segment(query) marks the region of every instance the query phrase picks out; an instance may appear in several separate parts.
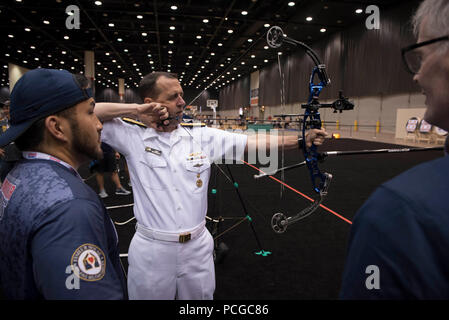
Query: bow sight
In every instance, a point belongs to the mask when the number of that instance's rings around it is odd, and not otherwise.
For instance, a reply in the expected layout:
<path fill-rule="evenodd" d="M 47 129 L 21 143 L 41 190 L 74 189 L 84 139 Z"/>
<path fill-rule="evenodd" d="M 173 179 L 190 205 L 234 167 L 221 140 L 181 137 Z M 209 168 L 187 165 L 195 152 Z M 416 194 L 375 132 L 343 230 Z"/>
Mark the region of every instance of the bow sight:
<path fill-rule="evenodd" d="M 354 108 L 354 104 L 347 99 L 347 98 L 343 96 L 342 91 L 339 91 L 339 98 L 332 103 L 328 104 L 323 104 L 319 103 L 318 99 L 313 97 L 311 102 L 306 104 L 302 104 L 301 106 L 303 109 L 307 109 L 316 111 L 321 108 L 332 108 L 334 111 L 334 113 L 340 112 L 341 113 L 346 110 L 353 110 Z"/>

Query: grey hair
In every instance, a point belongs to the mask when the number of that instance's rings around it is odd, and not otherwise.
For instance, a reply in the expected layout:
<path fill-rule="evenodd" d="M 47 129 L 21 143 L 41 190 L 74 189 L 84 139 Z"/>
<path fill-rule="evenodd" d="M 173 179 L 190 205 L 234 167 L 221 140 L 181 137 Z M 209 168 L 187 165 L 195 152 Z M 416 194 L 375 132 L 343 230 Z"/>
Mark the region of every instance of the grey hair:
<path fill-rule="evenodd" d="M 415 35 L 418 38 L 421 25 L 426 17 L 431 17 L 427 21 L 427 28 L 430 34 L 436 37 L 444 36 L 449 34 L 449 0 L 424 0 L 420 5 L 414 16 L 412 21 Z"/>

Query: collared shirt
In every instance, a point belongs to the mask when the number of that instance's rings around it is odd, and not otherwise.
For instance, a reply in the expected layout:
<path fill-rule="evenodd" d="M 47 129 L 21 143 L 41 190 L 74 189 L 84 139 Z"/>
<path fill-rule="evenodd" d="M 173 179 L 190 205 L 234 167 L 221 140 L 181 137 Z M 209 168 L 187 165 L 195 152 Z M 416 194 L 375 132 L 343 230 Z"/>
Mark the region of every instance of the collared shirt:
<path fill-rule="evenodd" d="M 363 205 L 354 218 L 349 241 L 347 259 L 341 287 L 340 298 L 349 300 L 358 299 L 408 299 L 449 299 L 449 208 L 447 199 L 449 192 L 449 157 L 443 157 L 419 165 L 405 172 L 380 186 Z"/>
<path fill-rule="evenodd" d="M 124 155 L 128 164 L 134 195 L 134 213 L 138 222 L 154 230 L 173 232 L 180 232 L 191 229 L 203 222 L 207 213 L 207 195 L 211 161 L 219 161 L 223 158 L 230 159 L 242 159 L 247 141 L 247 135 L 233 133 L 222 130 L 205 127 L 185 128 L 179 127 L 171 133 L 160 133 L 151 128 L 144 128 L 123 122 L 120 118 L 103 123 L 102 140 Z"/>
<path fill-rule="evenodd" d="M 26 159 L 20 160 L 9 173 L 2 185 L 0 193 L 0 288 L 7 299 L 126 299 L 126 281 L 119 258 L 117 234 L 111 220 L 96 193 L 79 178 L 69 165 L 64 165 L 61 161 L 40 159 L 35 158 L 31 160 Z"/>
<path fill-rule="evenodd" d="M 69 164 L 51 155 L 45 153 L 32 151 L 33 152 L 25 151 L 22 154 L 23 158 L 30 160 L 37 159 L 35 160 L 40 159 L 53 161 L 58 163 L 69 169 L 72 172 L 79 178 L 82 180 L 82 178 L 79 174 L 76 169 L 75 169 Z"/>

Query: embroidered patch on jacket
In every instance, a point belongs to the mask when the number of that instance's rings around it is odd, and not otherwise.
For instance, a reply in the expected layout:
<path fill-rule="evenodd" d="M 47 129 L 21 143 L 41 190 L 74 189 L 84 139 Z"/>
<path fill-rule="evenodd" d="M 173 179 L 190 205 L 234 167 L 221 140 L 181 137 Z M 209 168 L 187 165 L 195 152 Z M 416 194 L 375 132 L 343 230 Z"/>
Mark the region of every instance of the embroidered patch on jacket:
<path fill-rule="evenodd" d="M 86 281 L 96 281 L 100 280 L 104 277 L 106 268 L 106 259 L 104 254 L 102 250 L 98 247 L 92 244 L 86 244 L 81 245 L 77 248 L 72 256 L 71 261 L 72 267 L 77 267 L 79 270 L 79 278 Z"/>
<path fill-rule="evenodd" d="M 4 213 L 4 211 L 17 186 L 13 183 L 8 180 L 8 178 L 6 178 L 1 186 L 0 207 L 0 221 L 3 217 Z"/>
<path fill-rule="evenodd" d="M 4 198 L 8 201 L 9 201 L 12 195 L 16 188 L 16 185 L 9 181 L 6 177 L 1 187 L 1 191 Z"/>

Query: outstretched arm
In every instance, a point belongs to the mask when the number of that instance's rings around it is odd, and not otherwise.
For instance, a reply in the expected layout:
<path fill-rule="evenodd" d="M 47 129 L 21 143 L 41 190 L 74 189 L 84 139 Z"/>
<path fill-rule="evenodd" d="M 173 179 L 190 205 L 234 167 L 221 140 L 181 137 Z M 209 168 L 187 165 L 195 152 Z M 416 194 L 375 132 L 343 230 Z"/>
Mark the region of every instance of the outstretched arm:
<path fill-rule="evenodd" d="M 320 145 L 324 142 L 325 138 L 329 136 L 325 130 L 321 129 L 312 129 L 306 132 L 306 145 L 310 148 L 313 144 Z M 285 150 L 294 149 L 298 148 L 298 136 L 277 136 L 277 139 L 275 139 L 274 143 L 277 143 L 277 146 L 282 147 L 283 143 Z M 257 134 L 248 136 L 247 144 L 245 151 L 247 152 L 251 150 L 257 150 L 257 147 L 260 146 L 258 136 Z M 270 150 L 271 139 L 268 134 L 265 139 L 266 146 L 266 150 Z"/>
<path fill-rule="evenodd" d="M 111 120 L 118 117 L 129 117 L 135 119 L 137 119 L 149 127 L 159 130 L 162 121 L 169 123 L 167 119 L 169 115 L 166 107 L 158 103 L 140 104 L 112 103 L 107 102 L 103 103 L 96 103 L 94 111 L 96 115 L 102 122 Z"/>

